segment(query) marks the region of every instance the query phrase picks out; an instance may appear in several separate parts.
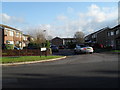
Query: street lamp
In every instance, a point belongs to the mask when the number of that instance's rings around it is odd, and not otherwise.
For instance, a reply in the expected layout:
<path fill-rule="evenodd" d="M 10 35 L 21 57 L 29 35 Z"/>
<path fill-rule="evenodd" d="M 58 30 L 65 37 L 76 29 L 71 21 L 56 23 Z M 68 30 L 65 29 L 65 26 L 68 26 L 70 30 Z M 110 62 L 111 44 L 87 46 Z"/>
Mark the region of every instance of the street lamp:
<path fill-rule="evenodd" d="M 46 30 L 43 30 L 45 38 L 46 40 Z"/>

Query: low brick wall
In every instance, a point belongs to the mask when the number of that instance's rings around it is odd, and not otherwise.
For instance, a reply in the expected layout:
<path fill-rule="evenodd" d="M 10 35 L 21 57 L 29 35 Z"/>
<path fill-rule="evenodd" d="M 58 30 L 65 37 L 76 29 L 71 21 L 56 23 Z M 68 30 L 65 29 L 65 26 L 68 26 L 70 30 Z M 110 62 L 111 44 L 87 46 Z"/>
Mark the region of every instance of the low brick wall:
<path fill-rule="evenodd" d="M 21 50 L 2 50 L 2 54 L 3 58 L 5 56 L 35 56 L 46 55 L 50 55 L 51 54 L 50 51 L 51 50 L 43 51 L 42 52 L 38 49 L 25 49 Z"/>

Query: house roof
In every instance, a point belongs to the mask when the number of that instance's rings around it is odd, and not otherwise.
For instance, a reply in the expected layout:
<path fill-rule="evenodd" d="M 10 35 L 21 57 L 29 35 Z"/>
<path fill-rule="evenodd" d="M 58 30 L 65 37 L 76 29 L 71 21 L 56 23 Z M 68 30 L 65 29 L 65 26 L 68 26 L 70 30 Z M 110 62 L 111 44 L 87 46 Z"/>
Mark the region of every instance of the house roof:
<path fill-rule="evenodd" d="M 97 31 L 90 34 L 86 36 L 85 37 L 85 38 L 90 36 L 91 35 L 101 32 L 105 30 L 111 29 L 108 27 L 104 27 L 106 28 L 103 28 Z"/>
<path fill-rule="evenodd" d="M 55 39 L 63 39 L 59 37 L 54 37 L 56 38 L 52 38 Z"/>
<path fill-rule="evenodd" d="M 15 28 L 11 27 L 7 25 L 0 24 L 1 27 L 8 28 L 14 30 L 21 32 L 21 31 Z"/>
<path fill-rule="evenodd" d="M 120 24 L 116 25 L 115 27 L 111 28 L 108 27 L 101 29 L 88 35 L 87 36 L 91 35 L 91 34 L 95 34 L 95 33 L 103 31 L 108 29 L 111 30 L 115 29 L 116 28 L 120 27 Z"/>
<path fill-rule="evenodd" d="M 110 29 L 112 30 L 116 28 L 120 27 L 120 24 L 118 24 L 118 25 Z"/>
<path fill-rule="evenodd" d="M 29 36 L 31 35 L 23 34 L 25 36 Z"/>
<path fill-rule="evenodd" d="M 64 38 L 56 37 L 52 39 L 57 39 L 68 40 L 75 40 L 75 38 Z"/>

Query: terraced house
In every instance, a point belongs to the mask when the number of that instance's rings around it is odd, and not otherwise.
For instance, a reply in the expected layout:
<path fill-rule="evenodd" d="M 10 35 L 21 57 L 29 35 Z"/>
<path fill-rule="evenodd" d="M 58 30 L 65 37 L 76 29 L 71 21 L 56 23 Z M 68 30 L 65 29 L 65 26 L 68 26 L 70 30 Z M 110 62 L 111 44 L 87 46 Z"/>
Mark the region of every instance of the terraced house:
<path fill-rule="evenodd" d="M 27 37 L 28 39 L 28 35 L 23 34 L 22 31 L 19 30 L 15 28 L 5 25 L 0 24 L 1 29 L 0 30 L 1 34 L 2 32 L 2 44 L 3 46 L 7 44 L 12 44 L 14 46 L 21 48 L 25 47 L 26 45 L 27 44 L 29 43 Z M 28 43 L 26 43 L 26 42 L 27 42 Z"/>
<path fill-rule="evenodd" d="M 113 49 L 120 49 L 120 24 L 112 28 L 107 27 L 102 29 L 90 34 L 85 37 L 85 42 L 88 43 L 92 43 L 92 44 L 96 43 L 101 44 L 105 47 L 110 46 L 112 46 Z"/>

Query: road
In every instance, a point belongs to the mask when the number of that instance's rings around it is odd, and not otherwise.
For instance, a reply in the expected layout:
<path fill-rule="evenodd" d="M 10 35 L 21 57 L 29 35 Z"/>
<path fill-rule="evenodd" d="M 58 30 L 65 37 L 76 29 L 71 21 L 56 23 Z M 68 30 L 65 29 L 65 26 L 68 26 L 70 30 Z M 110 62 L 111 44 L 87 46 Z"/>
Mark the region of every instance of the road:
<path fill-rule="evenodd" d="M 95 53 L 93 54 L 87 54 L 75 55 L 69 54 L 66 59 L 59 60 L 57 61 L 41 63 L 31 64 L 24 65 L 10 66 L 5 66 L 1 69 L 3 69 L 3 88 L 118 88 L 118 55 L 114 54 L 107 54 Z"/>

